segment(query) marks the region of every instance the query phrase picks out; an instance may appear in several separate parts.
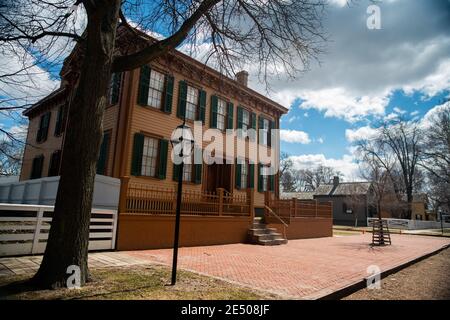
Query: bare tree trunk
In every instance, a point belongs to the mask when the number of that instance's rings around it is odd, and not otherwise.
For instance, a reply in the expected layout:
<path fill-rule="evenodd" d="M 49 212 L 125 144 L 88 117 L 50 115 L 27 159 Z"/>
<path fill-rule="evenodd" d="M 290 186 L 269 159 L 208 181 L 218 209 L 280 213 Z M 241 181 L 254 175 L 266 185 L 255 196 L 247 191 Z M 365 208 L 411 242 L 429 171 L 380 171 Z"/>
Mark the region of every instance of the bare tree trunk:
<path fill-rule="evenodd" d="M 102 122 L 110 76 L 117 25 L 119 13 L 120 0 L 108 1 L 100 1 L 87 5 L 86 9 L 88 13 L 87 37 L 84 41 L 84 56 L 77 88 L 70 108 L 61 167 L 61 175 L 50 232 L 46 249 L 40 269 L 32 280 L 34 284 L 45 287 L 65 287 L 68 276 L 67 268 L 72 265 L 78 266 L 80 270 L 80 285 L 84 284 L 89 276 L 87 260 L 88 256 L 89 229 L 93 191 L 97 160 L 102 136 Z"/>

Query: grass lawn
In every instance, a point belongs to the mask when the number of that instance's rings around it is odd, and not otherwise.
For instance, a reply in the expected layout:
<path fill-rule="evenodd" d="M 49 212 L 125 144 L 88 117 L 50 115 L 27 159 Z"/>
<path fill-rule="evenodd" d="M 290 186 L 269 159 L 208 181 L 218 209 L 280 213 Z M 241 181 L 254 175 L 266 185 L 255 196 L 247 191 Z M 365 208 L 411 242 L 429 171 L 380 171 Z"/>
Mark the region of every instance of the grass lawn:
<path fill-rule="evenodd" d="M 190 299 L 206 299 L 221 300 L 242 299 L 246 300 L 261 299 L 272 299 L 276 297 L 228 283 L 220 280 L 184 271 L 178 271 L 177 284 L 173 286 L 169 286 L 171 271 L 168 267 L 152 265 L 153 266 L 141 266 L 122 268 L 105 268 L 91 270 L 93 281 L 80 289 L 37 290 L 36 291 L 19 283 L 25 280 L 30 276 L 0 276 L 0 300 L 5 299 L 104 299 L 112 300 L 117 299 L 134 299 L 157 300 L 171 299 L 175 300 Z"/>

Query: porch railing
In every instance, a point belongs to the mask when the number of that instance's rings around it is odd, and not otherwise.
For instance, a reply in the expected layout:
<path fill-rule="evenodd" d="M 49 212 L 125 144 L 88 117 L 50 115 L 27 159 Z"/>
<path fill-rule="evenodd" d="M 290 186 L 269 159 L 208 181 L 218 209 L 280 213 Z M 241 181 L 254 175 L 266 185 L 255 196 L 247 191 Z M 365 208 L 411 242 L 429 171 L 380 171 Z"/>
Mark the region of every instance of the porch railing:
<path fill-rule="evenodd" d="M 217 189 L 217 192 L 211 192 L 188 190 L 183 190 L 182 195 L 181 214 L 195 216 L 251 216 L 251 205 L 249 197 L 245 194 L 232 194 L 227 192 L 223 189 Z M 176 188 L 163 188 L 130 182 L 122 189 L 120 211 L 124 213 L 133 214 L 158 215 L 166 216 L 175 214 L 176 204 Z"/>
<path fill-rule="evenodd" d="M 289 223 L 292 218 L 332 218 L 332 202 L 319 202 L 316 200 L 283 199 L 275 199 L 269 201 L 269 207 L 280 217 L 286 222 Z"/>

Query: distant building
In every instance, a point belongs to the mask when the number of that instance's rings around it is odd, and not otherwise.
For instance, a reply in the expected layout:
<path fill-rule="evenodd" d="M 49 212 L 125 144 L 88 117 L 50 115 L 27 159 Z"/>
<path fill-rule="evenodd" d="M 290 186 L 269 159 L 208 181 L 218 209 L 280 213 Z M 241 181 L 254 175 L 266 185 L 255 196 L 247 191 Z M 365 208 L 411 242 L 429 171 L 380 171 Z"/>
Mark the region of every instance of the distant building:
<path fill-rule="evenodd" d="M 319 201 L 333 201 L 333 224 L 342 225 L 363 226 L 367 226 L 367 217 L 374 216 L 376 211 L 368 204 L 370 195 L 371 183 L 369 182 L 340 182 L 339 177 L 334 177 L 332 183 L 320 185 L 314 192 L 314 196 L 313 197 Z"/>

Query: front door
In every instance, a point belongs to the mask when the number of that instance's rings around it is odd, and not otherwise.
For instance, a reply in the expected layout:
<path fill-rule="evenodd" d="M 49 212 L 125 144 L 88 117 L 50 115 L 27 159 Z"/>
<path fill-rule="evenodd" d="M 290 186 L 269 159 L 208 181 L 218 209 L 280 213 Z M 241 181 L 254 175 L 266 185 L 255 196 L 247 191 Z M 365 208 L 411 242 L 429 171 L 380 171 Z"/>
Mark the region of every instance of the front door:
<path fill-rule="evenodd" d="M 232 175 L 231 164 L 217 164 L 215 163 L 207 166 L 207 176 L 206 191 L 211 192 L 215 192 L 217 188 L 224 188 L 226 191 L 231 192 L 231 179 Z"/>

